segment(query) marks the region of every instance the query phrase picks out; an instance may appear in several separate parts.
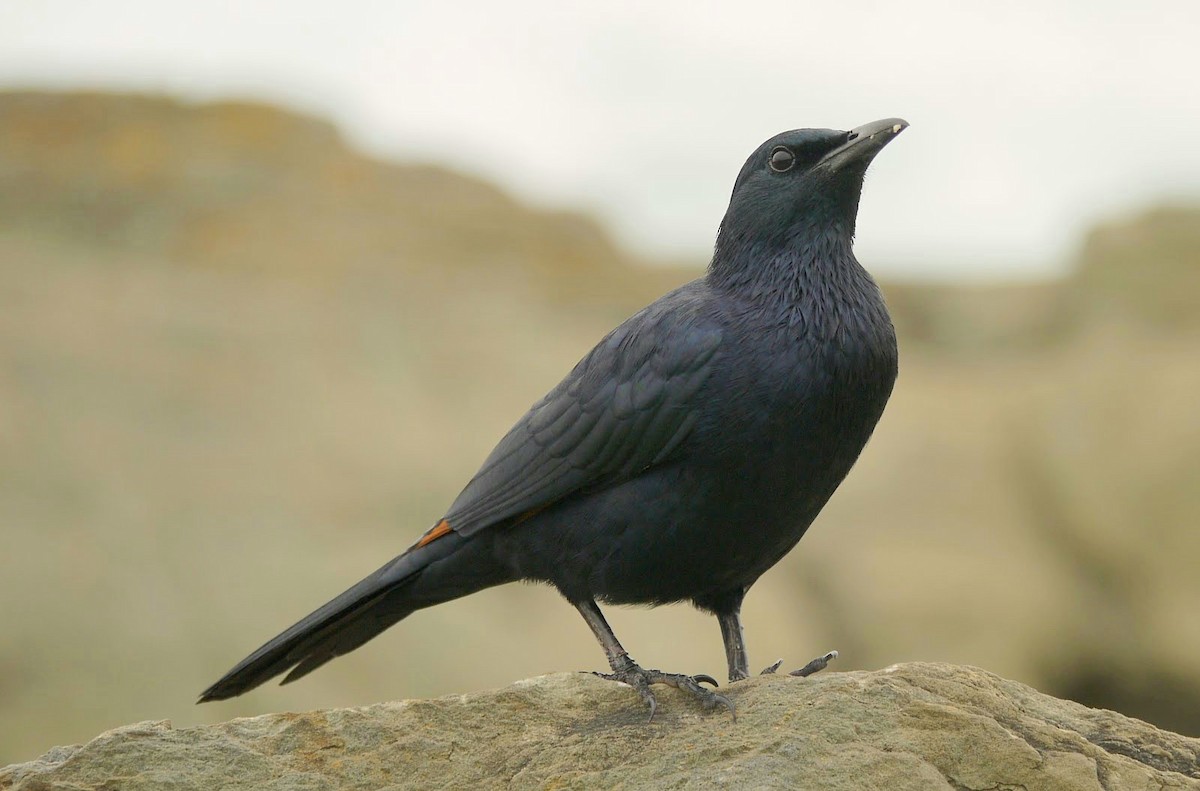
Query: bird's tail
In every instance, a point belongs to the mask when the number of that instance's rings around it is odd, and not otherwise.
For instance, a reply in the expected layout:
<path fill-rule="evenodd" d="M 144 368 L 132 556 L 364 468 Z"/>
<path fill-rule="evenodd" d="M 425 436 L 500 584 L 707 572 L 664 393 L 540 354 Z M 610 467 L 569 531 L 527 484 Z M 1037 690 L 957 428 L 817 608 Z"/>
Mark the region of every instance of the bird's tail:
<path fill-rule="evenodd" d="M 417 545 L 391 561 L 256 650 L 201 694 L 198 702 L 227 699 L 242 694 L 289 670 L 282 683 L 287 684 L 309 673 L 339 655 L 350 652 L 418 609 L 445 602 L 512 579 L 496 560 L 480 536 L 466 539 L 453 531 L 434 529 Z"/>

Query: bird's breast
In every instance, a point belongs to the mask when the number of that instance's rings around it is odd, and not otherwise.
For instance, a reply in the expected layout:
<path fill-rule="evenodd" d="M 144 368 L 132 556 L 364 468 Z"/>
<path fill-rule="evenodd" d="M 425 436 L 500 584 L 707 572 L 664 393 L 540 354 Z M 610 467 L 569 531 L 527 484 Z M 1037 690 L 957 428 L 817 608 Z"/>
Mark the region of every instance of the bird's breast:
<path fill-rule="evenodd" d="M 845 304 L 824 302 L 801 311 L 802 318 L 776 322 L 763 330 L 764 340 L 753 364 L 760 370 L 759 380 L 767 386 L 760 394 L 767 408 L 789 413 L 834 410 L 841 413 L 841 406 L 853 406 L 866 419 L 873 421 L 867 405 L 879 400 L 886 401 L 897 374 L 897 345 L 893 327 L 882 301 L 876 294 L 872 299 L 853 300 Z"/>
<path fill-rule="evenodd" d="M 736 485 L 799 513 L 820 507 L 853 465 L 883 412 L 897 375 L 897 341 L 881 299 L 868 303 L 824 308 L 823 313 L 810 309 L 802 321 L 779 319 L 763 323 L 755 333 L 738 333 L 736 337 L 753 337 L 753 342 L 727 351 L 721 375 L 714 377 L 715 388 L 737 397 L 712 398 L 709 403 L 718 405 L 708 427 L 723 438 L 712 445 L 727 448 L 731 462 L 726 468 L 740 470 L 731 480 Z"/>

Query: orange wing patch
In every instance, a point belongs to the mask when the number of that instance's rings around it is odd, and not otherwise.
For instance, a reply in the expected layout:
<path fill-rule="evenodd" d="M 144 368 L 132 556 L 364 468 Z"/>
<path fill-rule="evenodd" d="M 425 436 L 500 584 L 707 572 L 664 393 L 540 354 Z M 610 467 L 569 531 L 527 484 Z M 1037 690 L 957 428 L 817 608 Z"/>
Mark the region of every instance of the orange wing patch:
<path fill-rule="evenodd" d="M 446 519 L 442 519 L 435 526 L 425 533 L 419 541 L 414 545 L 413 549 L 421 548 L 434 541 L 446 535 L 452 531 L 452 527 Z"/>
<path fill-rule="evenodd" d="M 512 523 L 514 526 L 520 524 L 536 515 L 545 509 L 548 505 L 541 505 L 530 509 L 517 516 Z"/>

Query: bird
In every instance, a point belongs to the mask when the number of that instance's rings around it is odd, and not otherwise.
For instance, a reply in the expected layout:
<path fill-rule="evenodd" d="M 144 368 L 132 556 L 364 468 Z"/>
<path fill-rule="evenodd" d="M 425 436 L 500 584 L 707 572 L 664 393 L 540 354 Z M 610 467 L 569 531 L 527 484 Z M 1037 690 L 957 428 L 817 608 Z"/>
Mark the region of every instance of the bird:
<path fill-rule="evenodd" d="M 852 252 L 864 175 L 875 156 L 909 124 L 891 117 L 848 130 L 796 129 L 770 137 L 749 156 L 736 178 L 705 275 L 659 298 L 612 330 L 508 431 L 443 515 L 411 547 L 250 654 L 202 693 L 198 702 L 231 699 L 283 673 L 288 684 L 360 646 L 414 612 L 501 584 L 525 580 L 550 585 L 578 610 L 605 652 L 611 672 L 595 674 L 633 687 L 654 717 L 656 683 L 682 689 L 707 709 L 736 709 L 711 675 L 672 673 L 641 667 L 618 641 L 597 603 L 651 605 L 687 602 L 717 618 L 732 683 L 750 676 L 740 611 L 748 589 L 796 545 L 854 465 L 884 411 L 898 373 L 897 338 L 880 289 Z M 793 674 L 807 676 L 837 655 L 831 651 Z"/>

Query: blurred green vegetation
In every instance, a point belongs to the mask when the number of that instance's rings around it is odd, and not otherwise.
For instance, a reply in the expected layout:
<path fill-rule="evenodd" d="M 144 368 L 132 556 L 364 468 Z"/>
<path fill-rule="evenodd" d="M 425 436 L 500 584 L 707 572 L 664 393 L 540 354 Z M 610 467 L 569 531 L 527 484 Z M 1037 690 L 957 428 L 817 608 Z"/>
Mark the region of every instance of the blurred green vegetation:
<path fill-rule="evenodd" d="M 604 658 L 578 616 L 548 589 L 513 585 L 424 612 L 297 685 L 197 709 L 194 696 L 244 654 L 405 547 L 435 520 L 511 422 L 618 320 L 700 269 L 642 267 L 583 215 L 529 209 L 479 179 L 437 168 L 370 161 L 345 146 L 329 124 L 251 103 L 187 105 L 163 98 L 86 94 L 0 93 L 0 765 L 132 720 L 166 718 L 182 724 L 271 711 L 463 692 L 553 670 L 601 668 Z M 1193 735 L 1200 734 L 1200 574 L 1200 409 L 1200 209 L 1175 206 L 1104 225 L 1087 238 L 1071 278 L 993 287 L 884 283 L 902 338 L 902 373 L 893 401 L 864 457 L 803 544 L 753 590 L 745 611 L 753 660 L 798 663 L 836 646 L 843 670 L 917 659 L 967 663 Z M 652 611 L 611 609 L 614 627 L 641 662 L 720 676 L 724 663 L 716 622 L 683 606 Z"/>

